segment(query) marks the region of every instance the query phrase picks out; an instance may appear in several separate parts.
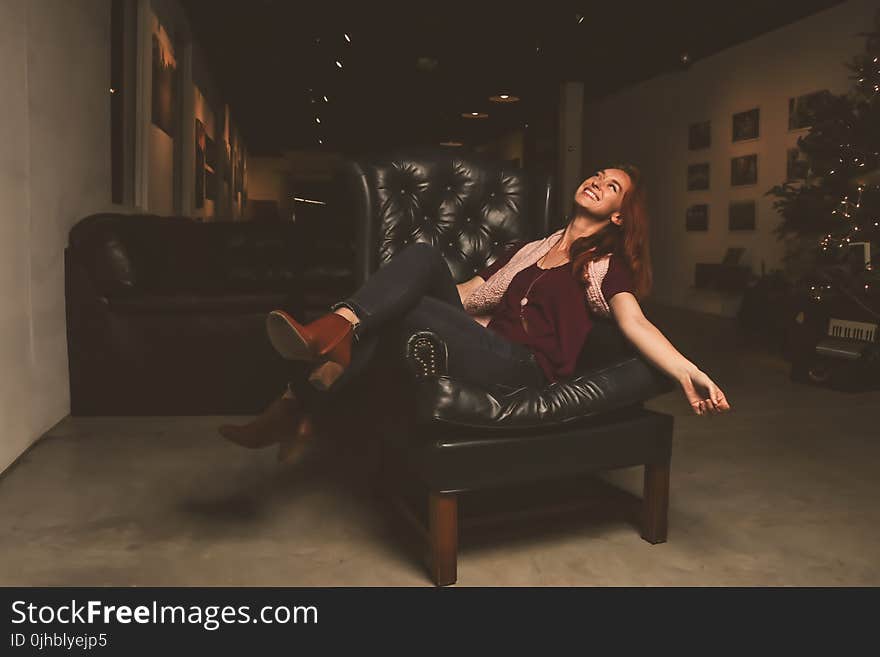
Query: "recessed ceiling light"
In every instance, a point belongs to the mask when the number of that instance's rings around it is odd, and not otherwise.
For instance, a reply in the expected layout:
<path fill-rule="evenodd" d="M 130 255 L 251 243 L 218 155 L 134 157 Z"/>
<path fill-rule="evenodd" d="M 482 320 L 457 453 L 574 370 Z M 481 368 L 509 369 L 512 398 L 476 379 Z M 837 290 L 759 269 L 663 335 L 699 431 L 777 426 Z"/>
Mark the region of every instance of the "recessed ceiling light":
<path fill-rule="evenodd" d="M 315 117 L 315 119 L 316 123 L 320 124 L 321 122 L 320 118 L 319 117 Z"/>
<path fill-rule="evenodd" d="M 341 69 L 343 68 L 343 65 L 340 60 L 336 60 L 335 63 L 337 67 Z"/>
<path fill-rule="evenodd" d="M 439 65 L 438 59 L 428 56 L 419 56 L 416 61 L 416 66 L 418 70 L 425 72 L 431 72 L 436 70 Z"/>
<path fill-rule="evenodd" d="M 349 43 L 351 43 L 351 39 L 349 35 L 350 34 L 345 33 L 344 36 L 345 40 Z"/>
<path fill-rule="evenodd" d="M 462 118 L 473 119 L 484 119 L 488 118 L 488 114 L 481 112 L 466 112 L 461 114 Z"/>
<path fill-rule="evenodd" d="M 329 102 L 329 100 L 327 96 L 325 94 L 323 97 L 324 102 Z"/>
<path fill-rule="evenodd" d="M 581 24 L 584 20 L 585 18 L 583 15 L 579 14 L 576 15 L 577 23 L 577 24 Z"/>
<path fill-rule="evenodd" d="M 504 94 L 499 94 L 489 97 L 489 101 L 497 103 L 515 103 L 520 101 L 520 98 L 514 95 L 507 93 L 502 93 Z"/>
<path fill-rule="evenodd" d="M 464 146 L 463 142 L 458 141 L 454 140 L 448 140 L 450 141 L 445 141 L 440 143 L 441 146 L 452 147 L 460 147 Z"/>

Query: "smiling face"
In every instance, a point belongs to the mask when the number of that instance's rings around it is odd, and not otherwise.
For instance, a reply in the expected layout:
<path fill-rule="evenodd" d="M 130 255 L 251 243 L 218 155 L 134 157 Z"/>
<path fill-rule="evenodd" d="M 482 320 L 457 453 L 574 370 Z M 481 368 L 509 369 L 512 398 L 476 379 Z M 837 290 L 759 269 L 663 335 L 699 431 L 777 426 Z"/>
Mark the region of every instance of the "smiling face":
<path fill-rule="evenodd" d="M 581 183 L 577 189 L 574 198 L 575 208 L 601 220 L 609 219 L 618 225 L 622 223 L 620 211 L 624 195 L 632 186 L 632 181 L 625 171 L 618 169 L 605 169 L 599 171 Z"/>

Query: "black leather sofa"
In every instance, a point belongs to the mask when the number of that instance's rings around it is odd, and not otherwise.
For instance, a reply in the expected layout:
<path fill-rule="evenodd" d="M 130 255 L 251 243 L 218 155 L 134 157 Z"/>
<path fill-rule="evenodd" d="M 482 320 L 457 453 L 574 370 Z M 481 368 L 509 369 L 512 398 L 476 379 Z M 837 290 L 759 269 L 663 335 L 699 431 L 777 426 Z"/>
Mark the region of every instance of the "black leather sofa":
<path fill-rule="evenodd" d="M 665 541 L 673 418 L 643 409 L 642 401 L 674 389 L 672 382 L 637 355 L 612 321 L 597 320 L 575 378 L 539 389 L 487 390 L 448 377 L 445 372 L 445 345 L 429 328 L 396 338 L 398 343 L 384 348 L 401 350 L 409 371 L 398 379 L 402 385 L 394 412 L 374 413 L 383 456 L 380 480 L 392 500 L 426 540 L 428 563 L 433 581 L 439 585 L 455 583 L 459 524 L 458 503 L 461 494 L 581 475 L 605 469 L 633 466 L 645 466 L 645 491 L 640 506 L 642 537 L 653 543 Z M 527 173 L 487 161 L 440 152 L 416 152 L 347 162 L 342 173 L 343 196 L 348 200 L 358 230 L 356 273 L 360 282 L 411 241 L 427 241 L 440 247 L 457 281 L 468 280 L 516 239 L 544 236 L 558 225 L 550 215 L 553 193 L 551 181 L 530 179 Z"/>
<path fill-rule="evenodd" d="M 258 413 L 282 391 L 288 377 L 284 363 L 274 352 L 265 334 L 265 313 L 277 307 L 300 313 L 302 243 L 293 224 L 232 222 L 203 223 L 181 217 L 141 215 L 101 214 L 84 218 L 71 229 L 65 253 L 69 367 L 72 414 L 77 415 L 242 414 Z"/>

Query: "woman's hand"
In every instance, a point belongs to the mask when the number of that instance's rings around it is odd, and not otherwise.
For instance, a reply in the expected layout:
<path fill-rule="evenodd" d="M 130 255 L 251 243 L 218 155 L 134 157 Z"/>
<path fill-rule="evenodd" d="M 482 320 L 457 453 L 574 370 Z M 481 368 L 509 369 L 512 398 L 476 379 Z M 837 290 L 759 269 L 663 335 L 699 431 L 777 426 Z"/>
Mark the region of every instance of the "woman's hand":
<path fill-rule="evenodd" d="M 710 378 L 703 372 L 697 369 L 681 377 L 680 383 L 693 411 L 698 415 L 711 414 L 718 414 L 730 410 L 730 406 L 724 394 Z"/>

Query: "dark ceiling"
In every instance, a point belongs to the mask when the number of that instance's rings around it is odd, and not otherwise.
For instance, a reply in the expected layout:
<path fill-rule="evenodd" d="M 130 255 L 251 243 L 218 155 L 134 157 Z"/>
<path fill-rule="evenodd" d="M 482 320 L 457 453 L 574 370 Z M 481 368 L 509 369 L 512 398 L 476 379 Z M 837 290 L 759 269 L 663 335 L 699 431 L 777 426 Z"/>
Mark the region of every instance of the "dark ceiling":
<path fill-rule="evenodd" d="M 543 114 L 553 113 L 560 80 L 584 80 L 588 100 L 666 71 L 684 69 L 679 59 L 684 52 L 694 61 L 831 6 L 840 0 L 757 1 L 575 2 L 460 2 L 360 3 L 347 8 L 344 3 L 279 0 L 182 0 L 191 24 L 252 153 L 266 154 L 292 148 L 321 149 L 349 152 L 455 139 L 472 144 L 484 142 Z M 505 91 L 523 98 L 520 103 L 501 105 L 488 102 L 488 96 Z M 469 111 L 489 113 L 489 119 L 469 120 L 459 115 Z"/>

